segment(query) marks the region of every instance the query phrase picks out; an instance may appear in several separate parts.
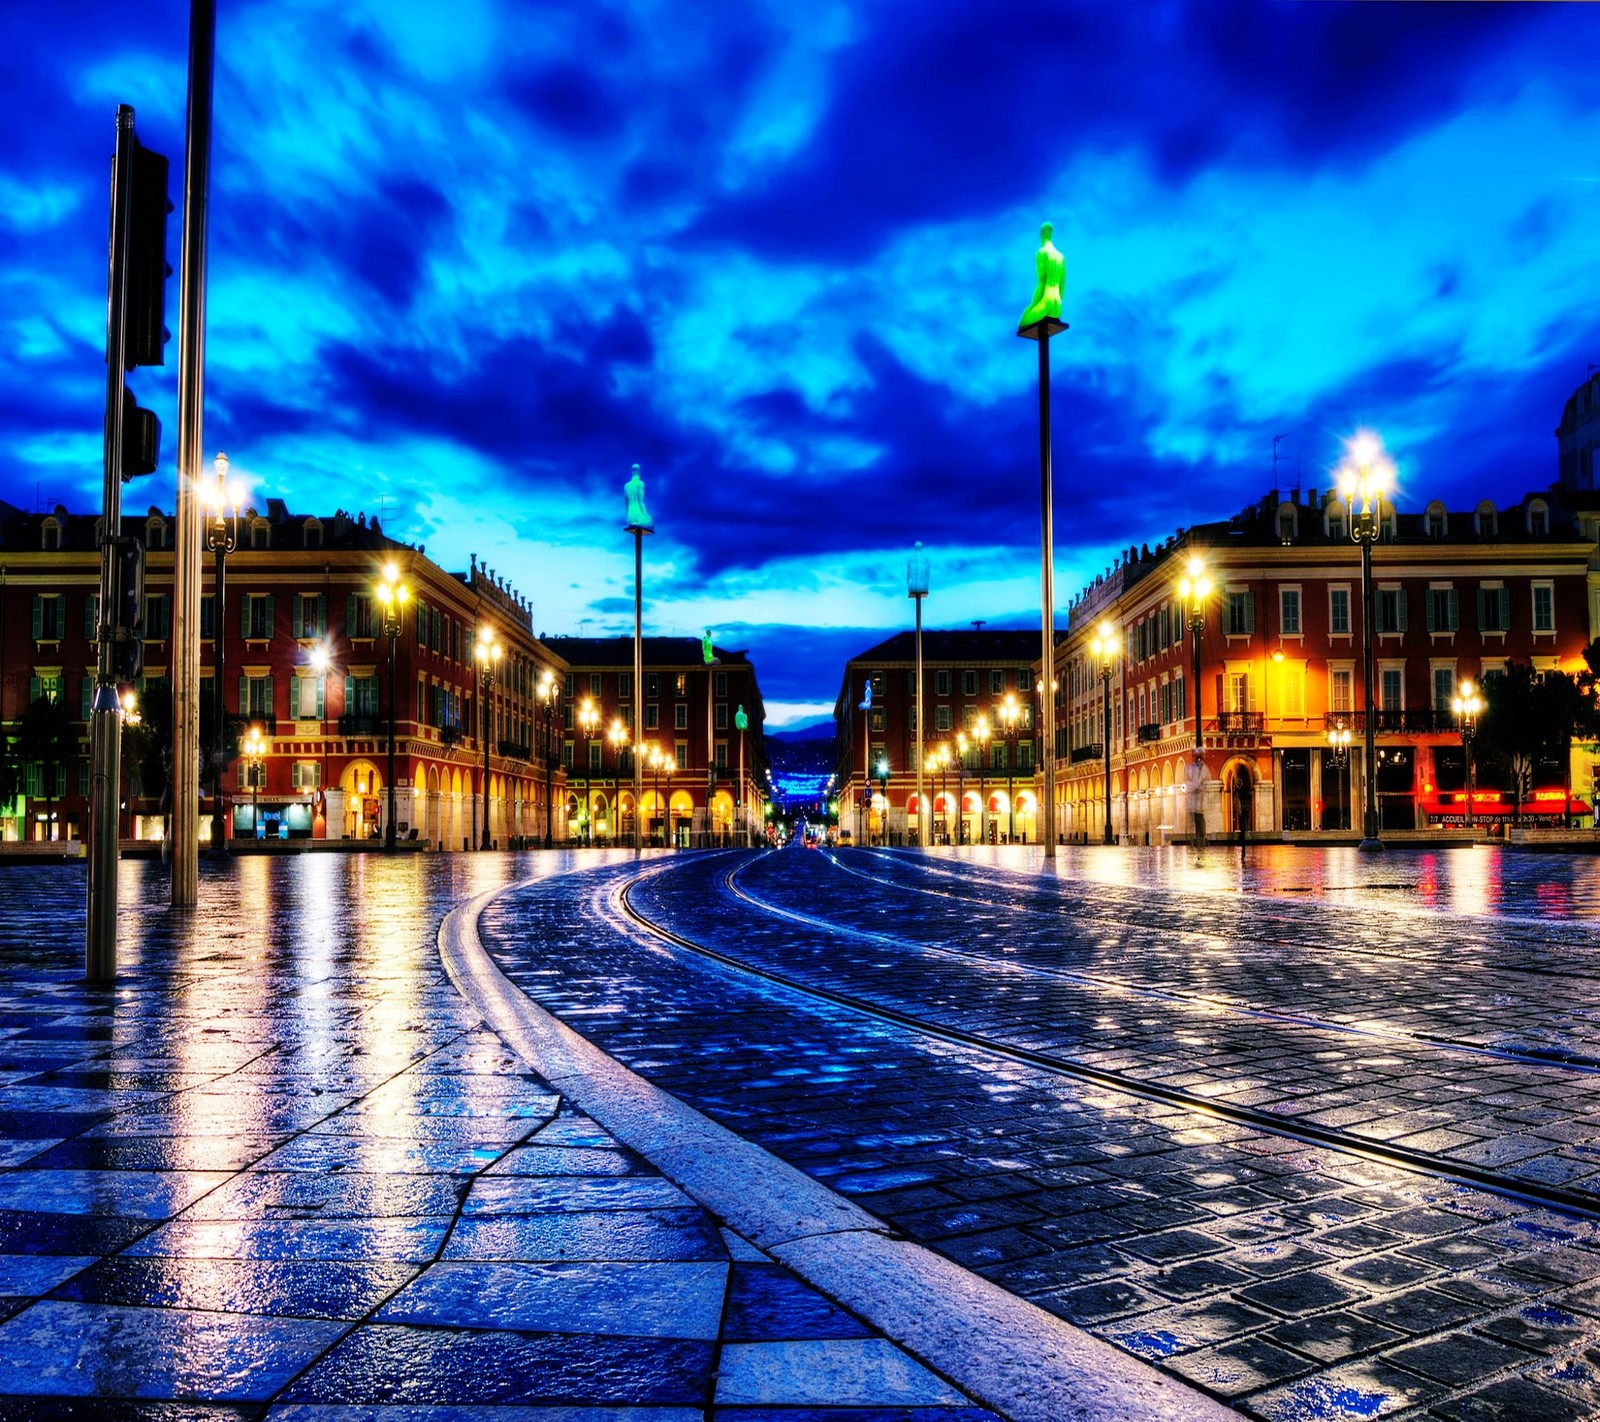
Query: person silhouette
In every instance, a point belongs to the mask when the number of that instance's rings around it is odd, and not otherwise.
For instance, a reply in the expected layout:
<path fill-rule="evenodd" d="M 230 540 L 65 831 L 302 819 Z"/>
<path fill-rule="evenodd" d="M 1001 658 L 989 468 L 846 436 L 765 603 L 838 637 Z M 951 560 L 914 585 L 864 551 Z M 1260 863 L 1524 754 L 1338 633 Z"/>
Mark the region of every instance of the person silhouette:
<path fill-rule="evenodd" d="M 631 475 L 624 488 L 627 504 L 625 529 L 640 529 L 653 532 L 653 521 L 645 505 L 645 490 L 639 464 L 633 464 Z"/>
<path fill-rule="evenodd" d="M 1040 228 L 1042 243 L 1036 254 L 1036 268 L 1037 280 L 1034 293 L 1018 324 L 1019 331 L 1047 319 L 1060 319 L 1065 278 L 1065 259 L 1052 242 L 1053 224 L 1045 221 Z"/>

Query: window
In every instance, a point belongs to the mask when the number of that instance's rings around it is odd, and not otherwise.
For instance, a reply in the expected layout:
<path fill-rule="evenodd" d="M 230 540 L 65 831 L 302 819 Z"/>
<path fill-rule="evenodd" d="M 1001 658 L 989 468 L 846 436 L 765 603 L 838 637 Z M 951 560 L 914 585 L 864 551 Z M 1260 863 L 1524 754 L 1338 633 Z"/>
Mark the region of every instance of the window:
<path fill-rule="evenodd" d="M 715 706 L 714 713 L 714 728 L 723 730 L 727 729 L 729 722 L 728 708 L 726 703 L 720 703 Z"/>
<path fill-rule="evenodd" d="M 1350 589 L 1346 586 L 1335 586 L 1329 588 L 1329 619 L 1330 633 L 1336 635 L 1349 635 L 1351 631 L 1350 602 Z"/>
<path fill-rule="evenodd" d="M 1383 667 L 1379 675 L 1379 709 L 1386 711 L 1402 710 L 1404 705 L 1403 690 L 1403 670 L 1398 667 Z"/>
<path fill-rule="evenodd" d="M 1280 632 L 1286 636 L 1298 636 L 1302 633 L 1301 620 L 1301 590 L 1297 587 L 1280 588 Z"/>
<path fill-rule="evenodd" d="M 273 682 L 271 675 L 253 676 L 247 674 L 239 678 L 239 714 L 248 717 L 266 717 L 274 715 Z"/>
<path fill-rule="evenodd" d="M 1006 675 L 1003 669 L 991 669 L 989 675 L 989 689 L 991 694 L 999 694 L 1004 692 L 1006 688 Z"/>
<path fill-rule="evenodd" d="M 61 701 L 64 691 L 62 673 L 59 667 L 39 670 L 29 678 L 29 704 L 31 705 L 42 698 L 54 702 Z"/>
<path fill-rule="evenodd" d="M 631 700 L 632 694 L 632 677 L 630 673 L 623 673 L 619 675 L 618 682 L 619 699 L 625 702 Z"/>
<path fill-rule="evenodd" d="M 59 641 L 63 637 L 65 618 L 65 599 L 63 594 L 35 594 L 33 598 L 33 637 L 35 641 Z"/>
<path fill-rule="evenodd" d="M 345 683 L 345 710 L 347 714 L 370 717 L 378 715 L 378 677 L 374 675 L 360 676 L 347 676 Z"/>
<path fill-rule="evenodd" d="M 1445 506 L 1441 501 L 1436 500 L 1428 505 L 1425 517 L 1425 526 L 1427 535 L 1431 540 L 1442 540 L 1448 534 L 1448 517 Z"/>
<path fill-rule="evenodd" d="M 716 671 L 713 678 L 715 695 L 719 697 L 726 697 L 728 693 L 728 675 L 726 671 Z"/>
<path fill-rule="evenodd" d="M 869 732 L 886 732 L 886 709 L 875 707 L 869 710 Z"/>
<path fill-rule="evenodd" d="M 1280 542 L 1285 545 L 1291 544 L 1298 532 L 1296 505 L 1286 503 L 1280 505 L 1278 516 L 1278 534 Z"/>
<path fill-rule="evenodd" d="M 1247 670 L 1231 670 L 1226 673 L 1224 680 L 1224 710 L 1231 712 L 1242 712 L 1251 710 L 1251 685 Z"/>
<path fill-rule="evenodd" d="M 312 640 L 323 637 L 325 629 L 325 606 L 323 593 L 300 593 L 295 595 L 294 624 L 294 634 L 297 639 Z"/>
<path fill-rule="evenodd" d="M 1299 661 L 1286 661 L 1279 664 L 1281 716 L 1289 718 L 1303 718 L 1306 713 L 1306 664 Z"/>
<path fill-rule="evenodd" d="M 313 791 L 321 787 L 321 763 L 315 760 L 303 760 L 292 762 L 291 779 L 292 788 L 297 791 Z"/>
<path fill-rule="evenodd" d="M 1334 499 L 1328 503 L 1325 513 L 1325 525 L 1329 538 L 1342 541 L 1347 535 L 1345 508 L 1341 501 Z"/>
<path fill-rule="evenodd" d="M 200 608 L 200 635 L 203 640 L 212 640 L 215 635 L 215 594 L 204 594 L 201 599 Z"/>
<path fill-rule="evenodd" d="M 90 593 L 85 596 L 84 603 L 83 634 L 86 641 L 97 642 L 99 634 L 99 619 L 100 601 L 98 593 Z"/>
<path fill-rule="evenodd" d="M 728 765 L 728 747 L 726 741 L 717 741 L 714 748 L 714 765 L 720 769 L 726 769 Z"/>
<path fill-rule="evenodd" d="M 1253 593 L 1247 589 L 1229 589 L 1226 593 L 1226 634 L 1231 635 L 1248 635 L 1254 631 Z"/>
<path fill-rule="evenodd" d="M 274 617 L 274 599 L 272 594 L 246 594 L 241 600 L 241 637 L 252 640 L 268 640 L 272 636 Z"/>
<path fill-rule="evenodd" d="M 675 744 L 675 754 L 677 769 L 681 771 L 688 768 L 688 746 L 686 741 L 679 740 Z"/>
<path fill-rule="evenodd" d="M 1329 710 L 1334 713 L 1349 713 L 1353 711 L 1353 696 L 1354 674 L 1353 667 L 1335 667 L 1330 669 L 1329 678 Z"/>
<path fill-rule="evenodd" d="M 677 697 L 682 698 L 688 696 L 688 674 L 680 672 L 674 675 L 674 692 Z M 881 685 L 874 690 L 881 691 Z"/>
<path fill-rule="evenodd" d="M 948 669 L 934 671 L 934 691 L 937 696 L 950 696 L 952 688 L 952 675 Z"/>
<path fill-rule="evenodd" d="M 250 548 L 255 549 L 267 549 L 270 545 L 270 525 L 263 519 L 256 519 L 251 525 Z"/>
<path fill-rule="evenodd" d="M 588 768 L 591 773 L 600 771 L 602 767 L 602 754 L 604 745 L 603 741 L 591 739 L 587 745 Z"/>
<path fill-rule="evenodd" d="M 1427 630 L 1431 633 L 1455 633 L 1459 628 L 1459 601 L 1457 591 L 1452 587 L 1430 586 L 1426 594 Z"/>
<path fill-rule="evenodd" d="M 1538 633 L 1554 633 L 1553 584 L 1546 582 L 1535 582 L 1532 587 L 1533 609 L 1533 632 Z"/>
<path fill-rule="evenodd" d="M 61 525 L 53 518 L 47 518 L 42 525 L 41 538 L 41 546 L 43 551 L 60 551 L 61 545 Z"/>
<path fill-rule="evenodd" d="M 936 731 L 949 732 L 952 728 L 952 708 L 947 705 L 942 705 L 934 708 L 935 727 Z"/>
<path fill-rule="evenodd" d="M 645 694 L 647 698 L 657 698 L 660 694 L 660 675 L 656 673 L 646 673 L 645 678 Z M 571 696 L 571 679 L 569 674 L 567 694 Z"/>
<path fill-rule="evenodd" d="M 1449 711 L 1455 694 L 1455 670 L 1453 665 L 1435 665 L 1433 669 L 1433 705 L 1436 710 Z"/>
<path fill-rule="evenodd" d="M 990 768 L 997 771 L 1004 771 L 1006 767 L 1006 755 L 1007 747 L 1003 741 L 992 741 L 990 748 Z"/>
<path fill-rule="evenodd" d="M 1475 532 L 1482 538 L 1489 538 L 1497 536 L 1498 528 L 1498 517 L 1496 508 L 1492 502 L 1485 500 L 1478 505 L 1474 517 Z"/>
<path fill-rule="evenodd" d="M 303 528 L 304 547 L 308 549 L 320 549 L 323 545 L 324 540 L 322 523 L 317 519 L 312 518 L 307 520 Z"/>
<path fill-rule="evenodd" d="M 1376 631 L 1380 634 L 1394 634 L 1403 633 L 1407 630 L 1406 601 L 1404 590 L 1397 587 L 1379 588 L 1376 595 Z"/>
<path fill-rule="evenodd" d="M 962 730 L 969 733 L 975 725 L 978 715 L 977 708 L 967 705 L 962 707 Z"/>
<path fill-rule="evenodd" d="M 86 674 L 81 680 L 80 720 L 86 721 L 90 719 L 92 711 L 92 702 L 95 685 L 95 676 Z"/>
<path fill-rule="evenodd" d="M 976 670 L 962 670 L 962 694 L 968 696 L 975 696 L 978 692 L 978 674 Z"/>
<path fill-rule="evenodd" d="M 1480 633 L 1503 633 L 1509 631 L 1509 603 L 1503 583 L 1481 583 L 1478 590 L 1478 620 Z"/>
<path fill-rule="evenodd" d="M 647 730 L 657 729 L 659 725 L 659 707 L 654 704 L 647 704 L 644 708 L 644 725 Z"/>
<path fill-rule="evenodd" d="M 674 706 L 674 727 L 678 729 L 686 729 L 688 725 L 688 709 L 686 705 L 681 703 Z"/>
<path fill-rule="evenodd" d="M 154 641 L 165 640 L 170 634 L 170 598 L 164 594 L 155 594 L 146 596 L 142 639 Z"/>
<path fill-rule="evenodd" d="M 589 691 L 591 696 L 598 699 L 602 693 L 602 673 L 594 672 L 589 675 Z"/>
<path fill-rule="evenodd" d="M 352 639 L 365 639 L 374 638 L 378 632 L 373 613 L 373 599 L 369 594 L 351 593 L 347 598 L 346 621 L 346 634 Z"/>
<path fill-rule="evenodd" d="M 1549 534 L 1549 514 L 1548 507 L 1542 499 L 1534 499 L 1528 504 L 1526 517 L 1528 534 L 1534 537 L 1543 537 Z"/>
<path fill-rule="evenodd" d="M 297 676 L 291 684 L 291 695 L 294 703 L 291 707 L 291 714 L 296 720 L 321 721 L 324 715 L 324 704 L 325 678 L 318 676 Z"/>

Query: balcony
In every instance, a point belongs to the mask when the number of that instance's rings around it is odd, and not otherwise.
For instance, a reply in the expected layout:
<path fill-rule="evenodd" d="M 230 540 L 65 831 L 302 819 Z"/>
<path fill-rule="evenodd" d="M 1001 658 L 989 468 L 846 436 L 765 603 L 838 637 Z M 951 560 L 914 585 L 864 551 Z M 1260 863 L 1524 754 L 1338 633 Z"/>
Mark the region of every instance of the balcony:
<path fill-rule="evenodd" d="M 1264 726 L 1264 713 L 1249 711 L 1223 711 L 1218 713 L 1217 728 L 1223 734 L 1243 734 L 1260 735 Z"/>
<path fill-rule="evenodd" d="M 466 732 L 461 726 L 446 726 L 439 728 L 440 740 L 441 744 L 447 746 L 455 745 L 465 740 Z"/>
<path fill-rule="evenodd" d="M 1153 743 L 1160 740 L 1162 729 L 1160 723 L 1149 723 L 1137 727 L 1137 742 L 1142 743 Z"/>
<path fill-rule="evenodd" d="M 263 734 L 270 737 L 276 735 L 276 718 L 274 714 L 253 712 L 234 715 L 229 718 L 234 727 L 238 729 L 241 734 L 247 732 L 249 727 L 254 726 L 259 727 Z"/>
<path fill-rule="evenodd" d="M 503 739 L 497 742 L 497 751 L 502 757 L 527 761 L 532 760 L 532 747 L 526 743 Z"/>
<path fill-rule="evenodd" d="M 1375 731 L 1380 733 L 1399 734 L 1414 734 L 1434 732 L 1455 733 L 1458 729 L 1457 719 L 1450 710 L 1439 708 L 1408 708 L 1404 709 L 1381 709 L 1376 712 Z M 1366 714 L 1358 710 L 1326 714 L 1324 718 L 1325 728 L 1343 726 L 1358 734 L 1365 734 Z"/>
<path fill-rule="evenodd" d="M 1104 747 L 1102 743 L 1092 743 L 1092 744 L 1073 747 L 1070 753 L 1069 763 L 1075 764 L 1090 760 L 1104 758 Z"/>
<path fill-rule="evenodd" d="M 342 736 L 373 736 L 382 734 L 385 728 L 382 719 L 375 713 L 356 713 L 344 713 L 338 717 L 338 730 Z"/>

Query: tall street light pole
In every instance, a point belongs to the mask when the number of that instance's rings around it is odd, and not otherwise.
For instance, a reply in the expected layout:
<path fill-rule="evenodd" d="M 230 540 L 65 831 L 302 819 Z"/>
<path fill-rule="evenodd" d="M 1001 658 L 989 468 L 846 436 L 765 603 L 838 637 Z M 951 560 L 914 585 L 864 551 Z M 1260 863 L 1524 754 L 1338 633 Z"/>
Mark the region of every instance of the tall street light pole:
<path fill-rule="evenodd" d="M 260 727 L 251 725 L 242 748 L 242 753 L 250 772 L 252 791 L 252 806 L 251 835 L 252 839 L 260 838 L 259 819 L 259 798 L 260 784 L 264 768 L 267 744 Z"/>
<path fill-rule="evenodd" d="M 1016 751 L 1019 737 L 1021 708 L 1017 702 L 1014 693 L 1008 693 L 997 711 L 1007 751 L 1008 843 L 1014 843 L 1016 837 L 1014 799 L 1014 782 Z"/>
<path fill-rule="evenodd" d="M 747 807 L 745 789 L 745 739 L 749 721 L 748 716 L 741 703 L 735 713 L 735 727 L 739 734 L 739 773 L 736 808 L 739 828 L 739 842 L 742 847 L 749 847 L 750 838 L 747 820 Z"/>
<path fill-rule="evenodd" d="M 204 494 L 204 541 L 214 560 L 214 581 L 212 631 L 213 642 L 212 749 L 212 854 L 225 857 L 229 849 L 223 798 L 223 782 L 228 763 L 224 687 L 226 611 L 225 588 L 225 558 L 238 547 L 239 516 L 244 496 L 239 484 L 228 485 L 229 456 L 219 452 L 214 461 L 215 482 Z"/>
<path fill-rule="evenodd" d="M 620 787 L 622 756 L 629 746 L 630 740 L 628 729 L 618 716 L 613 721 L 606 735 L 613 749 L 614 787 L 611 808 L 611 837 L 614 843 L 620 831 L 619 816 Z"/>
<path fill-rule="evenodd" d="M 388 736 L 386 786 L 387 808 L 384 841 L 385 851 L 393 852 L 396 843 L 395 754 L 397 711 L 397 663 L 396 644 L 402 630 L 404 608 L 410 596 L 410 588 L 401 580 L 398 566 L 391 562 L 385 565 L 381 578 L 375 587 L 375 594 L 382 608 L 382 631 L 388 642 Z"/>
<path fill-rule="evenodd" d="M 976 757 L 979 783 L 980 811 L 980 842 L 988 844 L 987 804 L 984 770 L 988 752 L 987 748 L 991 735 L 991 729 L 988 719 L 980 715 L 973 725 L 972 734 L 977 753 Z"/>
<path fill-rule="evenodd" d="M 956 758 L 956 765 L 958 777 L 958 820 L 957 841 L 958 845 L 964 845 L 967 841 L 965 817 L 964 786 L 965 764 L 969 743 L 965 732 L 958 732 L 956 738 L 957 753 Z"/>
<path fill-rule="evenodd" d="M 556 708 L 560 690 L 560 683 L 553 672 L 547 669 L 542 675 L 538 684 L 537 694 L 545 720 L 546 736 L 545 758 L 547 782 L 545 848 L 552 848 L 555 808 L 555 780 L 559 758 L 556 749 L 555 732 Z"/>
<path fill-rule="evenodd" d="M 654 531 L 653 522 L 645 504 L 645 492 L 639 464 L 635 464 L 624 490 L 626 501 L 625 531 L 633 535 L 635 547 L 635 610 L 633 684 L 635 734 L 642 734 L 643 722 L 642 597 L 642 537 Z M 642 816 L 638 810 L 642 798 L 643 770 L 641 756 L 634 756 L 635 850 L 641 850 L 643 846 Z"/>
<path fill-rule="evenodd" d="M 1116 653 L 1115 631 L 1108 622 L 1102 622 L 1091 641 L 1090 652 L 1099 665 L 1103 691 L 1104 817 L 1103 845 L 1112 845 L 1115 841 L 1112 819 L 1111 736 L 1111 684 Z"/>
<path fill-rule="evenodd" d="M 929 591 L 930 566 L 922 544 L 918 541 L 908 562 L 906 575 L 908 596 L 915 602 L 915 692 L 912 710 L 913 717 L 912 742 L 913 747 L 919 847 L 926 848 L 929 842 L 927 822 L 929 818 L 924 797 L 922 744 L 925 731 L 925 695 L 922 632 L 922 601 Z"/>
<path fill-rule="evenodd" d="M 1208 602 L 1212 587 L 1203 559 L 1196 553 L 1188 560 L 1186 572 L 1178 584 L 1179 597 L 1186 610 L 1192 641 L 1192 668 L 1195 748 L 1190 783 L 1192 825 L 1192 842 L 1199 847 L 1206 842 L 1205 816 L 1202 797 L 1205 780 L 1202 721 L 1201 641 Z"/>
<path fill-rule="evenodd" d="M 480 849 L 486 851 L 492 848 L 490 817 L 490 747 L 493 728 L 492 693 L 496 678 L 496 672 L 503 653 L 503 647 L 490 628 L 484 627 L 478 631 L 474 653 L 475 661 L 479 672 L 480 732 L 483 744 L 482 797 L 483 822 Z"/>
<path fill-rule="evenodd" d="M 1350 533 L 1361 549 L 1364 695 L 1363 836 L 1358 847 L 1367 852 L 1383 850 L 1377 805 L 1375 735 L 1377 722 L 1374 669 L 1374 610 L 1371 552 L 1383 529 L 1383 498 L 1393 484 L 1393 467 L 1376 438 L 1364 433 L 1351 442 L 1347 459 L 1336 472 L 1341 494 L 1350 513 Z M 1360 500 L 1359 514 L 1354 506 Z"/>
<path fill-rule="evenodd" d="M 1069 329 L 1061 317 L 1066 261 L 1052 243 L 1053 227 L 1048 221 L 1040 226 L 1041 244 L 1035 257 L 1036 285 L 1032 299 L 1019 320 L 1017 335 L 1037 343 L 1041 506 L 1042 683 L 1047 687 L 1055 686 L 1053 604 L 1053 513 L 1049 339 Z M 1045 859 L 1055 858 L 1055 792 L 1054 697 L 1051 693 L 1042 742 L 1043 821 L 1041 833 Z"/>
<path fill-rule="evenodd" d="M 591 770 L 589 748 L 601 714 L 591 699 L 585 698 L 580 705 L 576 716 L 577 726 L 581 731 L 583 742 L 584 801 L 579 817 L 581 843 L 587 845 L 592 842 L 591 827 Z"/>
<path fill-rule="evenodd" d="M 1475 769 L 1472 753 L 1472 743 L 1484 704 L 1473 680 L 1464 679 L 1458 683 L 1457 692 L 1451 703 L 1453 711 L 1457 719 L 1466 761 L 1467 779 L 1467 810 L 1465 823 L 1470 829 L 1474 823 Z"/>

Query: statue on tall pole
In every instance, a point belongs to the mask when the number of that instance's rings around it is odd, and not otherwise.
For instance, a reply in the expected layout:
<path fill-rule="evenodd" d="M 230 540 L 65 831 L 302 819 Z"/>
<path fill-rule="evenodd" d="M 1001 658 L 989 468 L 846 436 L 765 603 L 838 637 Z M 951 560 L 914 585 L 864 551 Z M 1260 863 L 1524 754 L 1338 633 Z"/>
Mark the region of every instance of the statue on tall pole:
<path fill-rule="evenodd" d="M 643 848 L 642 773 L 645 748 L 643 740 L 642 603 L 642 537 L 653 532 L 653 521 L 645 504 L 645 490 L 639 464 L 634 464 L 624 490 L 626 501 L 625 530 L 633 535 L 635 546 L 635 614 L 633 692 L 633 772 L 635 847 L 637 852 Z"/>

